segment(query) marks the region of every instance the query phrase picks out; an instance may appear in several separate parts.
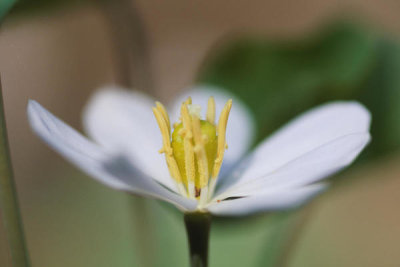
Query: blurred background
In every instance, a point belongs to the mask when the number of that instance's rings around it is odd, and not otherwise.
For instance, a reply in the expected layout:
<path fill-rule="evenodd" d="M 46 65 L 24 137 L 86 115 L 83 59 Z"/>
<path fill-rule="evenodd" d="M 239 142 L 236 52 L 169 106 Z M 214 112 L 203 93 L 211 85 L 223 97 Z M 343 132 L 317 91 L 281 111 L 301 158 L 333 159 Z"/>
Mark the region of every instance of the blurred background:
<path fill-rule="evenodd" d="M 289 266 L 293 267 L 382 266 L 400 266 L 399 244 L 400 232 L 400 152 L 400 45 L 398 38 L 400 27 L 400 3 L 396 0 L 327 0 L 209 1 L 159 0 L 45 1 L 22 0 L 13 7 L 1 26 L 0 39 L 0 71 L 2 80 L 9 137 L 18 193 L 33 267 L 94 266 L 187 266 L 188 254 L 182 216 L 172 208 L 152 200 L 146 200 L 111 190 L 86 177 L 43 144 L 29 129 L 26 116 L 27 99 L 34 99 L 74 127 L 81 130 L 81 112 L 90 95 L 100 86 L 114 84 L 140 89 L 166 102 L 175 94 L 194 84 L 203 83 L 222 86 L 241 97 L 251 108 L 258 124 L 258 141 L 269 134 L 298 113 L 323 102 L 338 99 L 355 99 L 365 104 L 373 114 L 372 143 L 355 165 L 334 178 L 332 189 L 299 211 L 233 220 L 217 219 L 212 226 L 210 254 L 211 266 Z M 0 223 L 0 266 L 11 266 L 3 229 Z"/>

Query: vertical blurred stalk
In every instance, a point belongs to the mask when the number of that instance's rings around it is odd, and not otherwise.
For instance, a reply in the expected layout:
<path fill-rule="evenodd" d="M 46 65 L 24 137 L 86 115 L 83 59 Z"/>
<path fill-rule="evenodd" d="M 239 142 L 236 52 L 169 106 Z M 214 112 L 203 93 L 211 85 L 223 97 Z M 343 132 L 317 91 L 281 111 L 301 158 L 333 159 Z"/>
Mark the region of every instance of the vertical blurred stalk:
<path fill-rule="evenodd" d="M 309 206 L 299 211 L 279 213 L 272 215 L 268 218 L 269 222 L 269 227 L 272 227 L 271 232 L 266 241 L 261 247 L 260 253 L 260 257 L 256 265 L 262 267 L 287 267 L 289 266 L 304 229 L 312 214 L 312 208 L 309 204 Z"/>
<path fill-rule="evenodd" d="M 111 35 L 114 48 L 114 53 L 117 63 L 117 83 L 127 88 L 143 90 L 150 94 L 154 94 L 154 87 L 151 73 L 150 54 L 147 38 L 142 19 L 136 6 L 133 0 L 101 0 L 100 5 L 110 30 Z M 154 244 L 153 227 L 151 223 L 151 211 L 147 205 L 148 203 L 142 198 L 134 196 L 130 196 L 132 215 L 133 230 L 135 241 L 140 244 L 134 247 L 138 248 L 137 254 L 141 266 L 154 266 Z"/>
<path fill-rule="evenodd" d="M 143 197 L 133 196 L 129 196 L 130 203 L 132 222 L 134 226 L 133 230 L 133 234 L 135 239 L 135 248 L 138 252 L 137 254 L 140 266 L 154 266 L 155 258 L 154 260 L 155 255 L 154 251 L 155 245 L 154 227 L 152 224 L 151 209 L 148 205 L 149 203 Z"/>
<path fill-rule="evenodd" d="M 184 215 L 184 219 L 187 232 L 189 247 L 190 256 L 189 254 L 190 263 L 191 267 L 208 267 L 208 253 L 209 239 L 211 223 L 211 215 L 208 213 L 188 213 Z"/>
<path fill-rule="evenodd" d="M 13 266 L 14 267 L 26 267 L 30 266 L 29 262 L 29 258 L 25 242 L 21 216 L 19 210 L 13 175 L 8 143 L 4 107 L 1 84 L 1 79 L 0 81 L 0 156 L 0 207 L 9 244 Z"/>
<path fill-rule="evenodd" d="M 301 211 L 299 215 L 300 217 L 293 227 L 292 226 L 291 232 L 288 239 L 285 244 L 283 251 L 279 258 L 277 266 L 285 267 L 289 267 L 295 251 L 303 233 L 306 226 L 312 216 L 313 212 L 313 208 L 312 203 L 306 207 Z"/>
<path fill-rule="evenodd" d="M 118 71 L 117 72 L 117 82 L 121 85 L 130 88 L 140 89 L 150 93 L 154 93 L 153 83 L 151 73 L 150 54 L 148 42 L 143 22 L 136 6 L 133 0 L 101 0 L 101 6 L 106 19 L 108 23 L 113 40 L 114 51 L 117 62 Z"/>

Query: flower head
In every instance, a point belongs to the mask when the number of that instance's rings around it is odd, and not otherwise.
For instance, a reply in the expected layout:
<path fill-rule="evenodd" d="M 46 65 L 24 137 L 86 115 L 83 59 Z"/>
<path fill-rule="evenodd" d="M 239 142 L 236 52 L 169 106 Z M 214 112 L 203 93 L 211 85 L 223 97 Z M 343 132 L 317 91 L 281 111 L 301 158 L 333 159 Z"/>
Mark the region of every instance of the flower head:
<path fill-rule="evenodd" d="M 198 208 L 204 207 L 212 198 L 218 175 L 220 171 L 226 146 L 225 136 L 229 113 L 232 106 L 232 99 L 228 100 L 221 113 L 219 120 L 218 125 L 215 124 L 215 101 L 213 97 L 209 98 L 207 107 L 206 120 L 202 120 L 200 114 L 201 106 L 191 104 L 193 99 L 189 98 L 181 104 L 181 111 L 180 122 L 175 123 L 173 132 L 171 137 L 171 130 L 169 117 L 167 111 L 161 103 L 157 102 L 153 110 L 162 135 L 163 147 L 160 152 L 165 154 L 166 161 L 171 177 L 176 181 L 180 195 L 194 199 L 198 199 L 199 204 Z"/>
<path fill-rule="evenodd" d="M 118 89 L 103 89 L 96 93 L 89 103 L 84 114 L 84 124 L 91 141 L 58 119 L 34 101 L 30 101 L 28 107 L 29 120 L 33 129 L 41 138 L 62 155 L 95 179 L 113 188 L 167 201 L 186 212 L 198 210 L 223 215 L 242 215 L 257 212 L 291 208 L 299 206 L 326 188 L 326 184 L 319 181 L 350 164 L 370 140 L 369 130 L 370 120 L 369 112 L 360 104 L 355 102 L 334 102 L 320 106 L 300 116 L 260 144 L 252 151 L 245 155 L 252 141 L 254 125 L 249 112 L 239 100 L 217 88 L 203 87 L 189 90 L 171 105 L 170 112 L 161 104 L 140 93 Z M 201 116 L 202 106 L 207 111 Z"/>

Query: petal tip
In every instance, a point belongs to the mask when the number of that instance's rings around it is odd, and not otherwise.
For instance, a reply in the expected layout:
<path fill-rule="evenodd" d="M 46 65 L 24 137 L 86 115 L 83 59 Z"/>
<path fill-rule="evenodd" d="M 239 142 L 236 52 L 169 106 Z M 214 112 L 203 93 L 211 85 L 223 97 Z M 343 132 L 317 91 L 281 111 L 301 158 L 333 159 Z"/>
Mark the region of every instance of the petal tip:
<path fill-rule="evenodd" d="M 340 108 L 344 109 L 348 112 L 356 116 L 360 116 L 358 117 L 363 118 L 367 121 L 368 126 L 368 128 L 371 120 L 371 113 L 366 106 L 359 102 L 354 100 L 350 100 L 352 101 L 336 101 L 331 104 L 335 105 Z"/>

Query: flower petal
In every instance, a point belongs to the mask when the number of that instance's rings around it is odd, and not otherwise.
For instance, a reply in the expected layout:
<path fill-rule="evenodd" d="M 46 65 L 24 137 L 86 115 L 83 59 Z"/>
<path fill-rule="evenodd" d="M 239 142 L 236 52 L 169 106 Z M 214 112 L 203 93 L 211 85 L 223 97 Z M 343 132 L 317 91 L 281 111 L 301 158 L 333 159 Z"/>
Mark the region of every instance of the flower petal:
<path fill-rule="evenodd" d="M 326 184 L 315 184 L 309 186 L 291 189 L 286 189 L 278 191 L 271 191 L 263 194 L 231 200 L 222 201 L 218 203 L 214 203 L 209 206 L 208 210 L 215 215 L 230 216 L 243 216 L 261 212 L 270 211 L 282 210 L 296 208 L 308 201 L 321 192 L 326 188 Z"/>
<path fill-rule="evenodd" d="M 332 152 L 338 155 L 346 152 L 349 147 L 350 151 L 353 145 L 357 146 L 359 141 L 364 142 L 368 142 L 363 135 L 368 133 L 370 124 L 370 114 L 362 105 L 356 102 L 335 102 L 315 108 L 299 117 L 292 122 L 285 126 L 271 137 L 264 141 L 237 167 L 224 185 L 218 190 L 221 192 L 232 186 L 239 187 L 243 184 L 265 177 L 281 168 L 290 162 L 320 147 L 330 143 L 340 138 L 354 134 L 361 134 L 358 141 L 357 136 L 348 140 L 344 140 L 347 146 L 339 147 L 344 144 L 340 142 L 331 148 Z M 325 167 L 329 170 L 329 158 L 327 158 Z M 337 161 L 331 161 L 333 168 Z M 359 151 L 353 155 L 355 158 Z M 346 143 L 347 142 L 355 142 L 354 144 Z"/>
<path fill-rule="evenodd" d="M 133 163 L 144 173 L 152 177 L 165 186 L 176 192 L 176 186 L 168 171 L 164 156 L 158 153 L 158 150 L 162 148 L 161 134 L 156 121 L 152 112 L 153 100 L 147 96 L 139 92 L 131 91 L 120 89 L 104 88 L 96 93 L 90 100 L 85 109 L 83 117 L 85 128 L 89 136 L 112 153 L 122 153 L 128 156 Z"/>
<path fill-rule="evenodd" d="M 195 87 L 183 92 L 172 104 L 171 109 L 171 121 L 174 122 L 178 121 L 180 114 L 180 109 L 182 102 L 186 100 L 189 96 L 192 98 L 194 104 L 197 104 L 201 106 L 203 110 L 203 115 L 205 119 L 205 114 L 209 97 L 213 96 L 216 104 L 216 121 L 217 123 L 220 114 L 227 101 L 232 98 L 233 102 L 232 108 L 229 116 L 226 134 L 226 141 L 229 147 L 225 152 L 224 159 L 221 171 L 221 176 L 234 166 L 234 165 L 247 151 L 252 143 L 255 131 L 255 125 L 254 120 L 249 110 L 244 103 L 230 93 L 220 88 L 212 86 L 197 86 Z"/>
<path fill-rule="evenodd" d="M 245 196 L 258 194 L 266 190 L 279 190 L 283 188 L 290 188 L 302 186 L 313 183 L 338 171 L 348 165 L 352 163 L 368 142 L 370 138 L 369 134 L 351 134 L 337 139 L 325 145 L 319 147 L 293 160 L 266 176 L 243 183 L 239 186 L 235 186 L 223 193 L 223 196 Z"/>
<path fill-rule="evenodd" d="M 119 190 L 123 190 L 142 195 L 150 196 L 167 201 L 172 203 L 182 210 L 191 210 L 195 208 L 196 202 L 183 198 L 163 187 L 152 179 L 146 176 L 138 170 L 129 162 L 124 160 L 123 155 L 119 155 L 113 156 L 107 153 L 99 146 L 93 143 L 50 113 L 35 101 L 30 100 L 28 106 L 28 117 L 32 128 L 39 137 L 68 160 L 92 177 L 98 181 L 106 185 Z"/>

